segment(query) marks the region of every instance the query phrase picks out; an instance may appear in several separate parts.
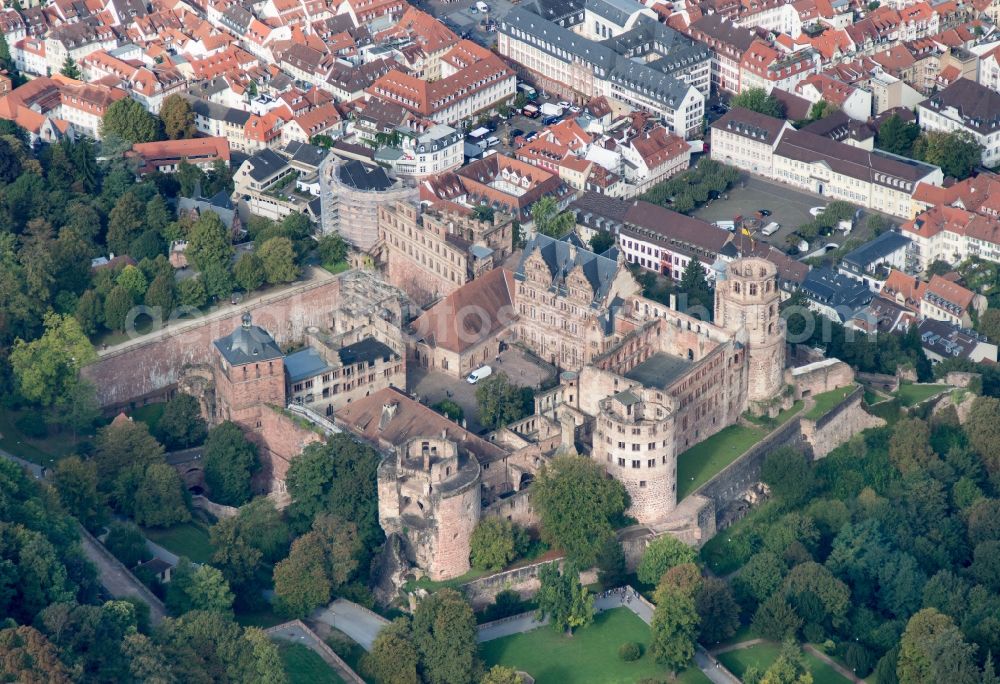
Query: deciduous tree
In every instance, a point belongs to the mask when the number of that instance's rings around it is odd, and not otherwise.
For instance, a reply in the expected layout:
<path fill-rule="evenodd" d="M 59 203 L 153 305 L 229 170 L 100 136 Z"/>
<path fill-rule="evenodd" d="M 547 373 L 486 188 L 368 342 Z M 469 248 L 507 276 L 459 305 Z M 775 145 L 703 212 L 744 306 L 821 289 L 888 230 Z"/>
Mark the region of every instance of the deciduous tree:
<path fill-rule="evenodd" d="M 742 108 L 777 118 L 784 118 L 784 107 L 782 103 L 774 97 L 769 95 L 763 88 L 749 88 L 742 91 L 732 99 L 730 104 L 734 108 Z"/>
<path fill-rule="evenodd" d="M 60 460 L 53 471 L 52 480 L 61 501 L 68 511 L 78 519 L 87 528 L 93 530 L 106 518 L 105 502 L 106 497 L 99 491 L 96 464 L 92 461 L 84 461 L 75 455 Z"/>
<path fill-rule="evenodd" d="M 364 655 L 361 662 L 362 672 L 370 679 L 385 684 L 420 684 L 421 680 L 418 670 L 420 663 L 420 656 L 413 642 L 409 618 L 401 616 L 379 631 L 370 652 Z"/>
<path fill-rule="evenodd" d="M 420 657 L 423 676 L 427 684 L 461 684 L 472 681 L 479 668 L 478 653 L 476 643 L 476 621 L 471 607 L 462 594 L 453 589 L 443 589 L 423 599 L 418 605 L 412 621 L 412 638 Z"/>
<path fill-rule="evenodd" d="M 637 569 L 638 579 L 645 584 L 658 585 L 664 574 L 671 568 L 682 564 L 695 562 L 696 554 L 693 548 L 671 535 L 667 534 L 656 538 L 650 542 L 644 551 Z"/>
<path fill-rule="evenodd" d="M 278 284 L 291 282 L 297 279 L 300 273 L 295 260 L 295 253 L 291 240 L 285 237 L 274 237 L 263 243 L 256 252 L 264 269 L 266 279 L 269 284 Z"/>
<path fill-rule="evenodd" d="M 169 139 L 192 138 L 196 132 L 195 125 L 195 115 L 188 100 L 177 94 L 172 94 L 163 100 L 159 112 L 159 116 L 162 121 L 164 132 Z"/>
<path fill-rule="evenodd" d="M 120 285 L 116 285 L 110 291 L 104 301 L 103 319 L 105 325 L 108 329 L 124 333 L 128 315 L 134 305 L 133 297 L 126 288 Z"/>
<path fill-rule="evenodd" d="M 967 643 L 951 618 L 929 607 L 918 612 L 910 619 L 900 642 L 897 670 L 899 681 L 908 684 L 937 684 L 941 682 L 952 684 L 975 684 L 979 678 L 979 672 L 974 662 L 974 648 Z"/>
<path fill-rule="evenodd" d="M 526 551 L 528 540 L 526 532 L 509 521 L 493 517 L 480 520 L 470 539 L 470 556 L 473 567 L 484 570 L 499 571 Z"/>
<path fill-rule="evenodd" d="M 80 369 L 96 357 L 93 347 L 81 328 L 79 322 L 71 316 L 49 313 L 44 316 L 45 331 L 39 338 L 27 343 L 21 339 L 16 340 L 10 354 L 10 365 L 18 384 L 18 389 L 25 399 L 46 409 L 65 405 L 66 399 L 70 397 Z"/>
<path fill-rule="evenodd" d="M 536 616 L 539 621 L 547 617 L 555 628 L 561 631 L 572 633 L 574 629 L 586 626 L 592 622 L 594 614 L 593 597 L 587 589 L 580 584 L 577 569 L 569 563 L 561 573 L 557 565 L 550 564 L 541 568 L 539 572 L 540 586 L 535 598 L 538 606 Z"/>
<path fill-rule="evenodd" d="M 539 233 L 552 237 L 560 238 L 567 234 L 575 226 L 575 215 L 570 211 L 560 211 L 557 201 L 551 196 L 546 195 L 534 203 L 531 211 L 535 229 Z"/>
<path fill-rule="evenodd" d="M 207 425 L 201 414 L 201 409 L 198 399 L 191 395 L 183 393 L 178 393 L 164 404 L 163 412 L 156 426 L 156 437 L 169 450 L 185 449 L 202 443 L 208 434 Z M 208 471 L 209 447 L 207 443 L 203 455 L 206 459 L 205 467 Z M 212 431 L 220 430 L 221 425 Z M 233 425 L 227 422 L 222 425 Z M 242 440 L 242 431 L 239 435 Z"/>
<path fill-rule="evenodd" d="M 726 581 L 715 577 L 708 577 L 703 580 L 694 597 L 696 611 L 699 617 L 699 642 L 709 644 L 714 644 L 725 640 L 732 636 L 739 627 L 740 623 L 740 610 Z"/>
<path fill-rule="evenodd" d="M 234 267 L 234 278 L 237 284 L 246 292 L 251 292 L 261 287 L 265 281 L 266 277 L 264 266 L 260 258 L 255 254 L 251 252 L 245 252 L 240 255 Z"/>
<path fill-rule="evenodd" d="M 252 476 L 261 468 L 255 445 L 247 440 L 240 428 L 227 420 L 209 431 L 204 449 L 205 479 L 214 500 L 227 505 L 239 506 L 250 500 Z"/>
<path fill-rule="evenodd" d="M 136 100 L 130 97 L 124 97 L 111 104 L 107 109 L 102 119 L 101 130 L 103 136 L 110 134 L 116 135 L 130 144 L 150 142 L 158 140 L 162 138 L 161 123 L 158 118 L 151 114 Z"/>
<path fill-rule="evenodd" d="M 695 604 L 695 597 L 700 585 L 697 568 L 690 564 L 675 567 L 663 577 L 654 595 L 655 610 L 650 627 L 651 633 L 650 652 L 657 662 L 673 672 L 677 672 L 687 667 L 694 656 L 699 625 L 699 618 Z"/>
<path fill-rule="evenodd" d="M 183 484 L 176 470 L 165 462 L 157 462 L 146 467 L 141 488 L 135 495 L 135 520 L 141 525 L 151 527 L 167 527 L 190 520 L 190 514 L 186 505 Z"/>
<path fill-rule="evenodd" d="M 583 567 L 591 567 L 606 540 L 613 535 L 611 520 L 621 515 L 627 506 L 628 497 L 623 485 L 615 479 L 606 478 L 602 467 L 588 458 L 577 456 L 559 456 L 543 467 L 531 489 L 533 503 L 540 516 L 543 537 L 547 542 L 564 550 L 568 558 Z M 587 501 L 587 506 L 580 506 L 580 501 Z"/>
<path fill-rule="evenodd" d="M 192 226 L 185 254 L 189 262 L 199 271 L 203 273 L 213 266 L 228 269 L 233 252 L 228 232 L 218 215 L 211 211 L 207 211 L 202 213 L 198 220 Z"/>
<path fill-rule="evenodd" d="M 475 394 L 481 422 L 487 427 L 498 428 L 518 420 L 531 413 L 529 405 L 534 393 L 528 388 L 523 388 L 512 383 L 507 375 L 502 372 L 496 372 L 478 383 Z"/>

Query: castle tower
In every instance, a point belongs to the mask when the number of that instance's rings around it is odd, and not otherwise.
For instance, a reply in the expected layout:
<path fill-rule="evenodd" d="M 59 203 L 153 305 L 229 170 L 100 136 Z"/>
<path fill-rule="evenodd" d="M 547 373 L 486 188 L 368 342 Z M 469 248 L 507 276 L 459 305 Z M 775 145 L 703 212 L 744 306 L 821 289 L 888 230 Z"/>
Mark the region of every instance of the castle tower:
<path fill-rule="evenodd" d="M 600 412 L 594 425 L 592 457 L 613 477 L 624 485 L 630 496 L 631 504 L 627 513 L 643 524 L 654 523 L 663 520 L 676 505 L 676 456 L 674 442 L 674 414 L 666 406 L 643 397 L 652 391 L 636 388 L 620 392 L 600 402 Z"/>
<path fill-rule="evenodd" d="M 747 346 L 749 364 L 747 398 L 750 405 L 767 403 L 782 395 L 785 361 L 785 348 L 786 328 L 779 312 L 780 295 L 777 283 L 777 267 L 765 259 L 750 257 L 736 260 L 729 264 L 724 279 L 717 282 L 715 293 L 715 324 L 736 334 L 736 339 Z"/>
<path fill-rule="evenodd" d="M 230 420 L 249 430 L 255 429 L 262 407 L 267 404 L 283 407 L 285 403 L 285 378 L 282 352 L 270 334 L 262 328 L 253 324 L 250 313 L 244 313 L 240 326 L 229 335 L 215 341 L 214 345 L 218 354 L 212 369 L 216 391 L 216 409 L 214 418 L 218 422 Z"/>

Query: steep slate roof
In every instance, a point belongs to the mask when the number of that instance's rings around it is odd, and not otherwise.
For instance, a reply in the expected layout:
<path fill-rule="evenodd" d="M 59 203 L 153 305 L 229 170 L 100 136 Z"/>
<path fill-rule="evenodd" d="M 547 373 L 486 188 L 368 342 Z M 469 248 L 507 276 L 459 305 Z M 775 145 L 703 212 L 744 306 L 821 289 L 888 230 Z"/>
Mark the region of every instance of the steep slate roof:
<path fill-rule="evenodd" d="M 513 317 L 514 274 L 503 268 L 496 268 L 458 288 L 414 321 L 413 328 L 427 343 L 459 354 L 502 331 Z"/>
<path fill-rule="evenodd" d="M 936 93 L 919 105 L 938 112 L 952 106 L 956 109 L 965 126 L 983 134 L 989 134 L 1000 129 L 1000 93 L 969 79 L 962 78 L 957 80 L 946 88 Z"/>
<path fill-rule="evenodd" d="M 842 261 L 855 266 L 863 270 L 870 264 L 904 247 L 910 243 L 910 239 L 898 232 L 888 231 L 870 241 L 853 250 L 843 257 Z"/>
<path fill-rule="evenodd" d="M 253 325 L 250 313 L 245 313 L 242 319 L 242 325 L 236 328 L 233 333 L 215 341 L 214 345 L 231 365 L 239 365 L 276 359 L 282 357 L 283 353 L 269 333 L 261 327 Z"/>
<path fill-rule="evenodd" d="M 391 348 L 373 337 L 368 337 L 349 345 L 345 346 L 338 350 L 338 355 L 342 364 L 346 366 L 362 363 L 374 362 L 381 359 L 398 358 L 398 354 Z"/>
<path fill-rule="evenodd" d="M 872 182 L 894 189 L 912 193 L 916 183 L 933 171 L 936 167 L 914 160 L 894 156 L 875 150 L 869 151 L 843 143 L 835 142 L 823 137 L 806 131 L 792 129 L 784 133 L 775 150 L 775 155 L 806 163 L 821 162 L 825 163 L 838 173 L 867 182 Z M 893 183 L 897 179 L 903 182 L 901 186 Z"/>
<path fill-rule="evenodd" d="M 268 178 L 288 164 L 286 159 L 269 148 L 266 148 L 258 152 L 248 159 L 251 165 L 250 176 L 255 180 L 262 181 Z"/>
<path fill-rule="evenodd" d="M 525 248 L 515 274 L 516 278 L 523 280 L 525 262 L 532 253 L 539 252 L 547 266 L 552 277 L 551 289 L 565 294 L 565 278 L 576 266 L 580 266 L 595 295 L 592 305 L 596 305 L 607 297 L 618 268 L 617 261 L 594 253 L 584 249 L 578 249 L 568 242 L 554 239 L 539 232 Z"/>
<path fill-rule="evenodd" d="M 382 167 L 366 164 L 354 159 L 345 162 L 337 170 L 339 180 L 343 183 L 359 190 L 376 191 L 384 191 L 390 188 L 393 182 Z"/>
<path fill-rule="evenodd" d="M 723 130 L 747 138 L 772 145 L 776 142 L 782 131 L 785 127 L 786 121 L 750 110 L 736 107 L 711 124 L 712 129 Z"/>

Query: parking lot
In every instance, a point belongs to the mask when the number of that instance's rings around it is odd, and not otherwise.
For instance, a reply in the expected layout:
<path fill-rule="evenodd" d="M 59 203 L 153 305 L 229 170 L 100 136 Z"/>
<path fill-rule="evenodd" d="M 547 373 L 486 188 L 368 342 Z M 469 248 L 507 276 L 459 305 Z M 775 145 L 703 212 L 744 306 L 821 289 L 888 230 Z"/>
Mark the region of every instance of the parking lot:
<path fill-rule="evenodd" d="M 496 32 L 487 32 L 480 27 L 480 22 L 487 19 L 492 22 L 496 22 L 508 12 L 513 5 L 507 0 L 485 0 L 490 7 L 490 12 L 486 15 L 474 10 L 476 0 L 459 0 L 452 2 L 444 2 L 440 0 L 418 0 L 411 4 L 443 21 L 450 28 L 461 35 L 468 33 L 470 39 L 486 47 L 490 47 L 495 41 Z"/>
<path fill-rule="evenodd" d="M 774 221 L 782 226 L 777 232 L 769 236 L 757 236 L 762 240 L 768 242 L 781 250 L 788 250 L 787 237 L 800 226 L 812 220 L 809 210 L 813 207 L 826 205 L 829 199 L 797 190 L 756 177 L 743 174 L 739 183 L 727 192 L 725 196 L 697 210 L 692 214 L 697 218 L 710 222 L 733 220 L 736 215 L 749 216 L 762 209 L 771 211 L 772 215 L 764 219 L 765 224 Z"/>
<path fill-rule="evenodd" d="M 410 366 L 407 372 L 407 387 L 419 400 L 429 406 L 446 399 L 454 401 L 463 409 L 469 430 L 477 433 L 484 429 L 477 419 L 479 413 L 475 395 L 476 385 L 469 384 L 465 378 L 457 378 L 447 373 Z M 514 384 L 537 388 L 554 376 L 555 368 L 527 354 L 519 348 L 509 348 L 500 355 L 500 363 L 493 362 L 490 365 L 494 372 L 504 372 Z"/>

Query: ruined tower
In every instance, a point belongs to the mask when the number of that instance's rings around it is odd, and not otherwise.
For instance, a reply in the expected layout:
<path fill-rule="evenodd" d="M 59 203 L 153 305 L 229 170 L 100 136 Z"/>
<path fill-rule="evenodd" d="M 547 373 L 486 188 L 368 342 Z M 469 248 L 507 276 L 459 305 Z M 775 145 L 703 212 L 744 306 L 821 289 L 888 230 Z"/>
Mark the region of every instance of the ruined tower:
<path fill-rule="evenodd" d="M 752 257 L 736 260 L 729 264 L 724 278 L 717 283 L 715 293 L 715 324 L 734 333 L 737 341 L 749 347 L 747 401 L 750 409 L 759 412 L 766 412 L 766 405 L 774 405 L 774 400 L 782 395 L 785 360 L 785 324 L 779 313 L 780 294 L 778 289 L 776 265 L 766 260 Z"/>
<path fill-rule="evenodd" d="M 663 520 L 676 505 L 676 456 L 673 437 L 674 415 L 670 407 L 654 398 L 663 392 L 637 387 L 617 393 L 601 401 L 599 414 L 594 425 L 592 457 L 613 477 L 624 485 L 629 494 L 631 503 L 627 513 L 642 523 L 651 523 Z"/>

